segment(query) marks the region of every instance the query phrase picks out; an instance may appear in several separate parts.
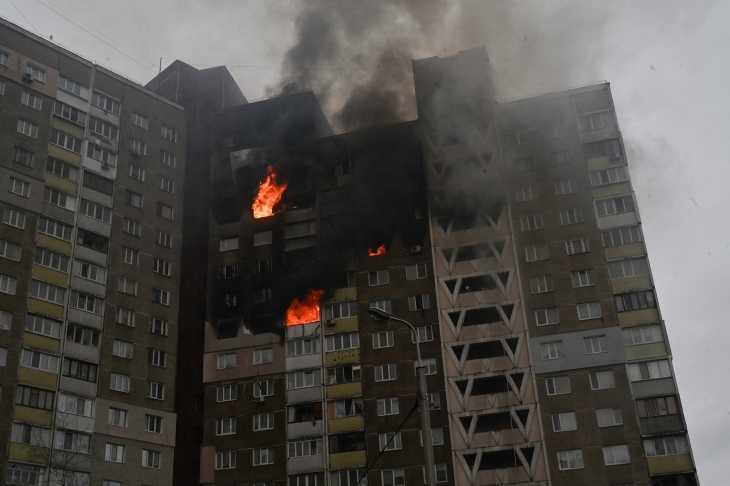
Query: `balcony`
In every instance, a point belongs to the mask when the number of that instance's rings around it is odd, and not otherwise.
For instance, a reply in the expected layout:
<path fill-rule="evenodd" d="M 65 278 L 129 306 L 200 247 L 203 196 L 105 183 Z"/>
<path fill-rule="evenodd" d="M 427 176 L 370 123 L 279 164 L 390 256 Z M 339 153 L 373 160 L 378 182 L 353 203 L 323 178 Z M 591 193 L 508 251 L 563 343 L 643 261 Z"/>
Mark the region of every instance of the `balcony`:
<path fill-rule="evenodd" d="M 646 345 L 629 346 L 625 348 L 628 361 L 650 358 L 668 356 L 667 348 L 665 342 L 658 342 L 660 343 L 644 344 Z"/>
<path fill-rule="evenodd" d="M 336 385 L 331 385 L 326 387 L 327 391 L 327 399 L 335 399 L 339 398 L 348 397 L 358 396 L 362 395 L 362 382 L 354 382 L 356 383 L 351 383 Z"/>
<path fill-rule="evenodd" d="M 662 457 L 655 457 L 647 458 L 648 465 L 650 474 L 662 474 L 692 471 L 693 467 L 691 456 L 688 454 L 683 454 L 679 455 L 675 455 Z"/>
<path fill-rule="evenodd" d="M 680 415 L 676 414 L 672 415 L 644 418 L 640 419 L 640 427 L 642 435 L 650 435 L 676 432 L 680 432 L 684 430 L 684 426 Z"/>
<path fill-rule="evenodd" d="M 328 433 L 332 434 L 337 433 L 355 431 L 364 429 L 364 420 L 363 416 L 358 415 L 356 416 L 347 417 L 328 419 Z"/>
<path fill-rule="evenodd" d="M 358 317 L 348 317 L 350 318 L 335 319 L 332 325 L 325 324 L 324 329 L 326 334 L 331 334 L 358 330 Z"/>
<path fill-rule="evenodd" d="M 287 403 L 297 403 L 315 401 L 322 401 L 322 386 L 320 385 L 311 387 L 288 390 L 287 393 Z"/>
<path fill-rule="evenodd" d="M 325 366 L 335 366 L 348 363 L 356 363 L 360 361 L 360 353 L 359 349 L 352 349 L 348 350 L 330 352 L 326 353 L 325 358 Z"/>
<path fill-rule="evenodd" d="M 47 351 L 55 354 L 59 353 L 60 343 L 58 339 L 52 338 L 29 332 L 25 332 L 23 336 L 23 344 L 31 348 Z"/>
<path fill-rule="evenodd" d="M 653 288 L 650 275 L 640 275 L 638 276 L 624 277 L 611 280 L 611 288 L 614 293 L 626 292 L 634 290 L 647 289 Z"/>
<path fill-rule="evenodd" d="M 618 313 L 619 324 L 623 327 L 647 323 L 654 323 L 660 321 L 658 310 L 654 308 L 647 309 L 632 311 Z"/>
<path fill-rule="evenodd" d="M 629 244 L 605 248 L 604 252 L 606 260 L 610 260 L 635 256 L 642 256 L 646 254 L 643 243 L 639 242 Z"/>
<path fill-rule="evenodd" d="M 314 421 L 309 421 L 293 423 L 289 423 L 287 427 L 287 437 L 290 439 L 304 437 L 323 435 L 324 428 L 323 425 L 323 420 L 318 420 Z"/>
<path fill-rule="evenodd" d="M 311 456 L 289 458 L 287 462 L 287 472 L 290 474 L 295 474 L 319 471 L 324 470 L 324 454 Z"/>
<path fill-rule="evenodd" d="M 331 470 L 351 468 L 365 466 L 367 458 L 366 451 L 359 451 L 331 454 L 329 464 Z"/>

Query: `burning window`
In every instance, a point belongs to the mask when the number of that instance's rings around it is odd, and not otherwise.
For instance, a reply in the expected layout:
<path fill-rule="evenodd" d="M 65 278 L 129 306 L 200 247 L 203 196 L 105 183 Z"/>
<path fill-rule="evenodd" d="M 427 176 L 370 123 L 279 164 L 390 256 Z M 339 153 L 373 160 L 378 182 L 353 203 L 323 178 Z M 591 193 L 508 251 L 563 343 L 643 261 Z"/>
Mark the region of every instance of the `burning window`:
<path fill-rule="evenodd" d="M 267 175 L 265 180 L 259 184 L 258 192 L 252 205 L 253 215 L 254 218 L 261 218 L 271 216 L 274 214 L 275 207 L 280 203 L 282 196 L 288 185 L 286 182 L 279 182 L 276 174 L 272 166 L 267 167 Z"/>
<path fill-rule="evenodd" d="M 385 270 L 380 270 L 369 272 L 369 285 L 372 286 L 384 285 L 389 283 L 389 273 L 388 269 L 383 269 Z"/>
<path fill-rule="evenodd" d="M 387 250 L 385 243 L 384 243 L 379 246 L 375 248 L 368 248 L 368 256 L 372 257 L 385 254 Z"/>
<path fill-rule="evenodd" d="M 307 296 L 302 300 L 295 298 L 291 303 L 286 314 L 286 325 L 289 326 L 316 322 L 320 320 L 320 299 L 324 294 L 324 290 L 311 290 Z"/>

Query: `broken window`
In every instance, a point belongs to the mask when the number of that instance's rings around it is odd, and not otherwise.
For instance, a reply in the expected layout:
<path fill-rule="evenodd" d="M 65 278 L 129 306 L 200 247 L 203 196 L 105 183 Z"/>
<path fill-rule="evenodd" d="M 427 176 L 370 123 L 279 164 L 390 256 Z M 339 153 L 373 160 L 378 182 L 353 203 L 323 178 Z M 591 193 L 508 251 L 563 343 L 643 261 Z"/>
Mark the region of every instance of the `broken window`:
<path fill-rule="evenodd" d="M 411 311 L 430 309 L 430 299 L 428 294 L 419 294 L 421 295 L 410 296 L 408 297 L 409 309 Z"/>
<path fill-rule="evenodd" d="M 354 432 L 352 433 L 348 433 L 333 435 L 329 436 L 329 449 L 330 454 L 359 451 L 364 451 L 366 447 L 365 437 L 363 432 Z"/>
<path fill-rule="evenodd" d="M 362 397 L 357 397 L 355 398 L 348 398 L 334 401 L 330 401 L 327 403 L 328 411 L 328 418 L 338 418 L 342 417 L 363 415 L 363 401 Z"/>
<path fill-rule="evenodd" d="M 356 287 L 356 274 L 354 270 L 350 270 L 342 272 L 338 275 L 338 279 L 337 286 L 339 288 L 345 288 Z"/>
<path fill-rule="evenodd" d="M 619 139 L 611 139 L 584 144 L 584 151 L 586 158 L 590 158 L 603 157 L 607 156 L 613 158 L 617 158 L 622 154 L 621 145 Z"/>
<path fill-rule="evenodd" d="M 288 422 L 293 423 L 310 422 L 322 420 L 323 415 L 322 408 L 322 402 L 316 402 L 312 403 L 303 403 L 288 407 Z"/>
<path fill-rule="evenodd" d="M 225 265 L 220 266 L 220 279 L 227 279 L 234 278 L 239 276 L 238 268 L 239 269 L 238 264 L 231 264 Z"/>
<path fill-rule="evenodd" d="M 271 272 L 273 270 L 272 261 L 271 257 L 262 259 L 255 260 L 253 269 L 255 274 L 262 274 Z"/>
<path fill-rule="evenodd" d="M 553 283 L 553 279 L 551 275 L 543 275 L 545 276 L 534 277 L 530 278 L 530 282 L 531 292 L 534 294 L 541 293 L 550 292 L 554 290 Z"/>
<path fill-rule="evenodd" d="M 361 381 L 361 366 L 358 365 L 350 364 L 332 368 L 327 368 L 327 384 L 331 385 L 349 383 Z"/>

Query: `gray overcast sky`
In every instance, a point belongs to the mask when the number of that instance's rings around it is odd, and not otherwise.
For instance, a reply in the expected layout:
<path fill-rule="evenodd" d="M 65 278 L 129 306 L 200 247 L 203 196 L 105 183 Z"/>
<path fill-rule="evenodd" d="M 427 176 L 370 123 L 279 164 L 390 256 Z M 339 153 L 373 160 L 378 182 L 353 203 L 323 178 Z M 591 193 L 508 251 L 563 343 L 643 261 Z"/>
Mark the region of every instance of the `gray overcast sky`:
<path fill-rule="evenodd" d="M 444 19 L 443 48 L 430 37 L 412 57 L 455 54 L 456 50 L 486 44 L 492 62 L 499 99 L 506 100 L 606 80 L 611 82 L 618 118 L 629 154 L 629 160 L 660 304 L 671 341 L 674 363 L 700 477 L 704 485 L 724 484 L 730 449 L 730 386 L 724 374 L 730 368 L 725 346 L 730 340 L 730 325 L 721 304 L 727 296 L 724 284 L 730 265 L 730 218 L 721 211 L 727 207 L 730 143 L 728 116 L 730 109 L 729 2 L 696 0 L 503 2 L 499 4 L 463 0 L 470 21 L 468 37 L 450 30 Z M 177 58 L 198 67 L 226 64 L 249 100 L 265 96 L 265 87 L 278 79 L 285 52 L 295 41 L 295 19 L 304 2 L 268 0 L 211 0 L 205 1 L 157 0 L 0 0 L 0 15 L 33 31 L 49 36 L 66 47 L 145 83 L 156 74 L 160 56 L 164 66 Z M 356 67 L 350 58 L 343 56 L 331 61 L 333 70 Z"/>

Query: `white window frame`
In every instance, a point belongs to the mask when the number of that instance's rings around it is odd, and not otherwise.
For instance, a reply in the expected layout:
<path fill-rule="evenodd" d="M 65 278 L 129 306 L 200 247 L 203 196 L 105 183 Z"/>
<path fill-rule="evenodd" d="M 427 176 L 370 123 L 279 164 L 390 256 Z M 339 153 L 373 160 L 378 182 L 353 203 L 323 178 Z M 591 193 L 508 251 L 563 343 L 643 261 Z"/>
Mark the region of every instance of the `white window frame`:
<path fill-rule="evenodd" d="M 581 450 L 570 450 L 568 451 L 563 451 L 557 452 L 558 460 L 559 470 L 583 469 L 584 467 L 583 455 Z"/>
<path fill-rule="evenodd" d="M 602 318 L 602 310 L 600 304 L 597 300 L 593 302 L 581 303 L 576 305 L 579 320 L 588 320 Z"/>
<path fill-rule="evenodd" d="M 397 379 L 397 367 L 395 363 L 388 364 L 383 364 L 374 366 L 375 372 L 375 381 L 378 382 L 388 381 L 392 381 Z"/>
<path fill-rule="evenodd" d="M 629 464 L 631 461 L 629 449 L 627 445 L 621 445 L 605 446 L 601 449 L 603 450 L 604 461 L 606 466 Z"/>
<path fill-rule="evenodd" d="M 562 341 L 553 341 L 541 343 L 541 350 L 542 360 L 549 360 L 560 359 L 565 357 Z"/>
<path fill-rule="evenodd" d="M 589 379 L 591 386 L 591 390 L 596 390 L 611 389 L 615 388 L 615 377 L 612 369 L 607 371 L 593 372 L 589 374 Z"/>
<path fill-rule="evenodd" d="M 545 260 L 549 259 L 549 253 L 547 245 L 543 244 L 538 244 L 540 245 L 536 245 L 525 247 L 525 256 L 526 262 L 531 262 Z"/>
<path fill-rule="evenodd" d="M 596 336 L 591 336 L 583 338 L 584 344 L 585 354 L 593 354 L 606 353 L 608 352 L 608 348 L 606 339 L 606 335 L 598 335 Z"/>
<path fill-rule="evenodd" d="M 620 407 L 612 407 L 608 408 L 596 409 L 596 415 L 597 423 L 599 428 L 611 427 L 623 425 L 623 421 L 621 409 Z"/>
<path fill-rule="evenodd" d="M 544 228 L 543 219 L 541 214 L 532 215 L 524 216 L 520 217 L 521 228 L 523 232 L 538 230 Z"/>
<path fill-rule="evenodd" d="M 577 421 L 575 412 L 564 412 L 562 413 L 558 413 L 552 414 L 553 432 L 560 432 L 573 431 L 577 430 Z"/>
<path fill-rule="evenodd" d="M 376 406 L 377 416 L 400 415 L 399 404 L 399 397 L 388 397 L 390 398 L 377 399 Z"/>
<path fill-rule="evenodd" d="M 232 369 L 236 368 L 237 364 L 237 355 L 234 351 L 234 353 L 221 354 L 217 356 L 217 369 L 219 370 Z"/>
<path fill-rule="evenodd" d="M 560 323 L 560 318 L 558 310 L 555 306 L 554 308 L 537 309 L 535 312 L 536 325 L 539 326 L 554 325 Z"/>
<path fill-rule="evenodd" d="M 382 331 L 373 333 L 372 337 L 373 341 L 373 349 L 378 349 L 390 347 L 394 347 L 394 338 L 393 331 Z"/>
<path fill-rule="evenodd" d="M 550 396 L 556 395 L 567 394 L 571 393 L 571 387 L 570 380 L 569 376 L 561 376 L 557 377 L 547 378 L 545 379 L 546 387 L 547 395 Z M 567 391 L 560 391 L 565 390 L 567 384 Z"/>
<path fill-rule="evenodd" d="M 578 238 L 574 239 L 565 241 L 566 252 L 568 256 L 576 255 L 580 254 L 589 253 L 590 249 L 589 243 L 587 238 Z"/>
<path fill-rule="evenodd" d="M 552 275 L 543 275 L 541 276 L 531 277 L 529 281 L 532 294 L 545 293 L 554 291 L 554 285 Z"/>
<path fill-rule="evenodd" d="M 521 187 L 516 190 L 516 202 L 523 202 L 538 199 L 538 190 L 537 185 L 530 185 Z"/>
<path fill-rule="evenodd" d="M 402 444 L 401 435 L 400 431 L 396 432 L 384 432 L 379 434 L 379 451 L 389 451 L 398 450 L 402 449 Z"/>

